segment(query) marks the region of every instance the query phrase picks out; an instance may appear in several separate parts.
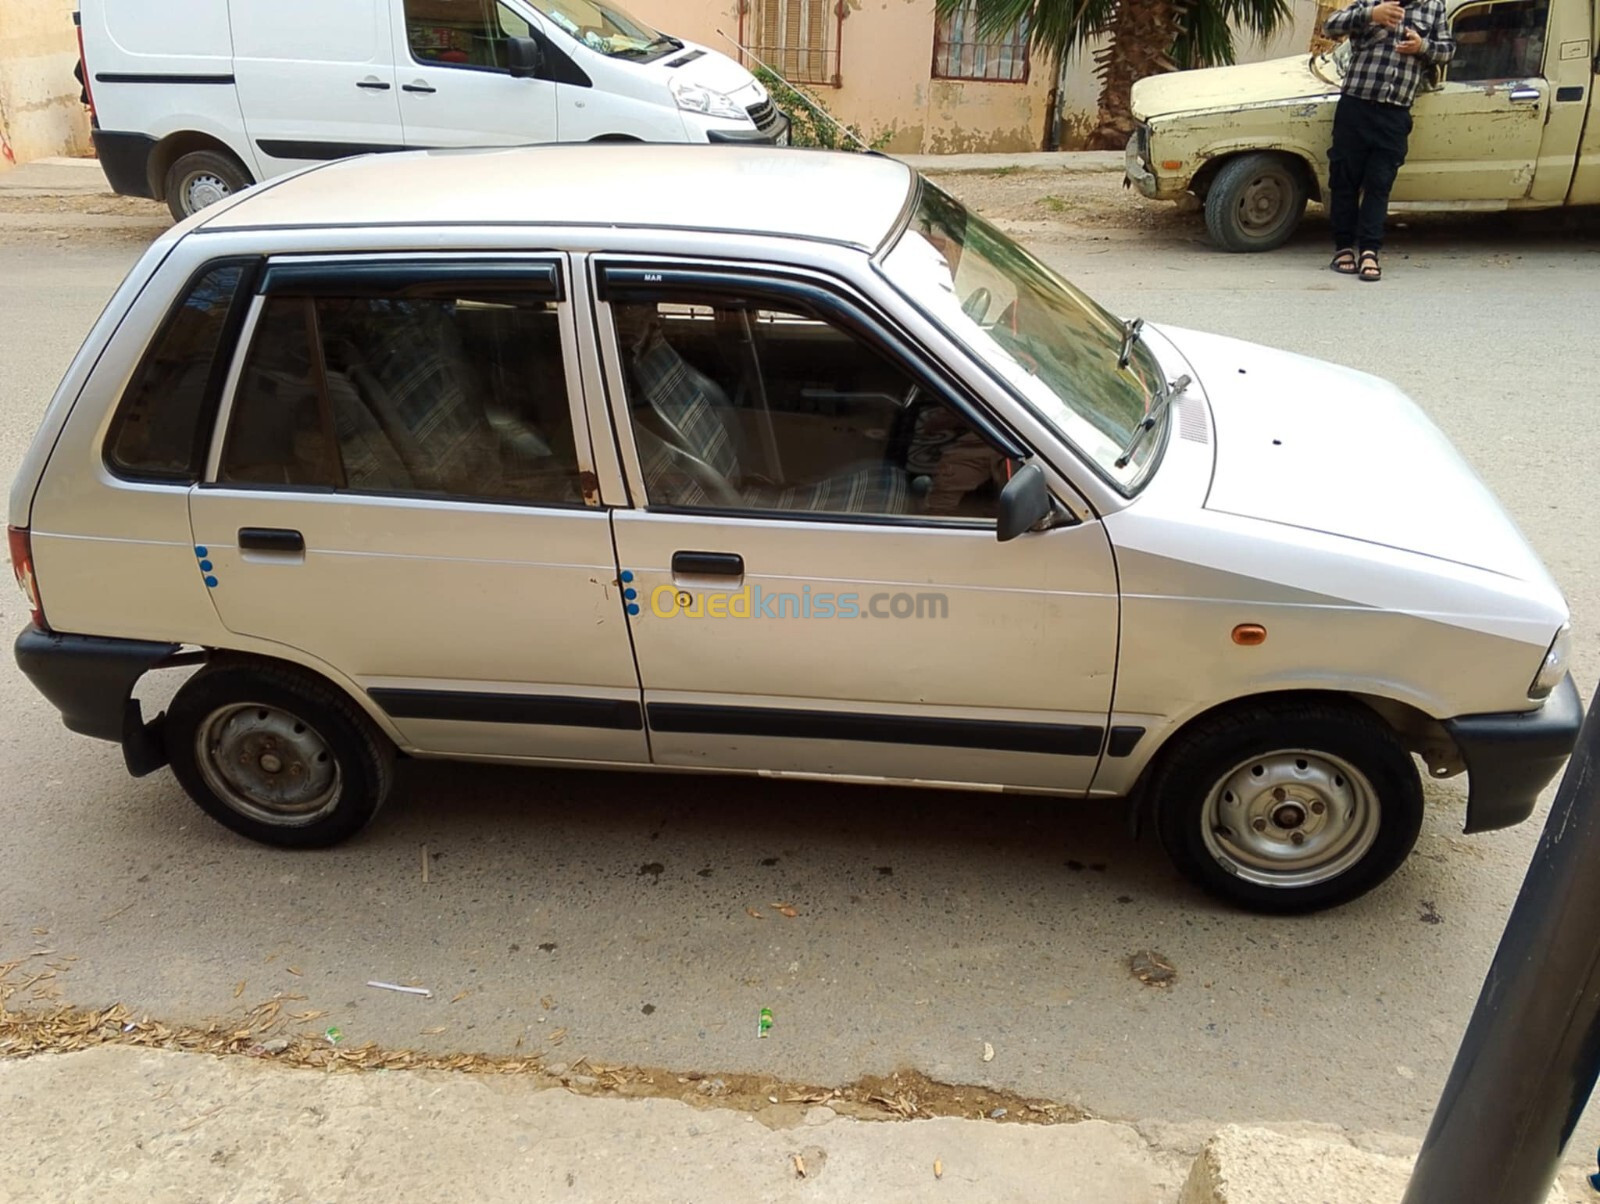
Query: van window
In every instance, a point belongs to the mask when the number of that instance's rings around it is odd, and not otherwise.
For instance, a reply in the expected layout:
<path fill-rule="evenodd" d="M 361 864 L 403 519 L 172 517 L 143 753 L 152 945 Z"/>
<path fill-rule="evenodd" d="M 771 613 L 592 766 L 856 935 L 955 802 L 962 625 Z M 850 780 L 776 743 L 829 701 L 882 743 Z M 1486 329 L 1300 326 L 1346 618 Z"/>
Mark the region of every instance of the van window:
<path fill-rule="evenodd" d="M 529 24 L 505 5 L 492 0 L 404 0 L 408 42 L 413 58 L 419 63 L 507 70 L 505 40 L 510 37 L 530 37 Z"/>
<path fill-rule="evenodd" d="M 138 479 L 191 483 L 200 478 L 211 422 L 227 368 L 230 315 L 241 314 L 246 302 L 238 295 L 248 264 L 235 261 L 213 265 L 201 273 L 167 319 L 125 391 L 104 443 L 106 464 L 116 475 Z"/>
<path fill-rule="evenodd" d="M 222 483 L 316 488 L 537 503 L 582 504 L 557 307 L 550 301 L 496 288 L 428 285 L 385 296 L 275 296 L 268 299 L 241 376 L 219 472 Z"/>

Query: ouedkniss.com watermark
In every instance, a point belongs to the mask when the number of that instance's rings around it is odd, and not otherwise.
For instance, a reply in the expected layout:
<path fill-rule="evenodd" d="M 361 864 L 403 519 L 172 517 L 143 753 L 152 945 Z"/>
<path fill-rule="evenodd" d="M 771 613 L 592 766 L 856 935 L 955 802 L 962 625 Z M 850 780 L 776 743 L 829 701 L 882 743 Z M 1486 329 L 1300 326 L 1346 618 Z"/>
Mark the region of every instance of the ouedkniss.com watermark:
<path fill-rule="evenodd" d="M 631 587 L 632 574 L 622 575 L 627 613 L 637 616 L 644 612 L 661 619 L 835 619 L 941 620 L 949 618 L 949 599 L 944 593 L 899 591 L 870 593 L 813 591 L 809 586 L 798 591 L 769 592 L 752 583 L 736 591 L 688 590 L 665 584 L 652 589 L 647 600 L 640 600 L 637 589 Z"/>

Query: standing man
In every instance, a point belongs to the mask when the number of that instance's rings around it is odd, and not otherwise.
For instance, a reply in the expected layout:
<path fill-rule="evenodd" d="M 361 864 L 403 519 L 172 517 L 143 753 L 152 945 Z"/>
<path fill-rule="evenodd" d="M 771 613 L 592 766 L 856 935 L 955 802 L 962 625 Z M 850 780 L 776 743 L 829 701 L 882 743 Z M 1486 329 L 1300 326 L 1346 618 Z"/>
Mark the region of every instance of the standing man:
<path fill-rule="evenodd" d="M 1410 107 L 1430 67 L 1445 64 L 1456 51 L 1442 0 L 1420 0 L 1404 5 L 1397 0 L 1357 0 L 1328 18 L 1324 28 L 1329 37 L 1349 36 L 1352 53 L 1335 114 L 1330 159 L 1330 215 L 1335 248 L 1332 270 L 1371 282 L 1381 280 L 1380 252 L 1389 197 L 1397 172 L 1405 159 L 1412 122 Z"/>

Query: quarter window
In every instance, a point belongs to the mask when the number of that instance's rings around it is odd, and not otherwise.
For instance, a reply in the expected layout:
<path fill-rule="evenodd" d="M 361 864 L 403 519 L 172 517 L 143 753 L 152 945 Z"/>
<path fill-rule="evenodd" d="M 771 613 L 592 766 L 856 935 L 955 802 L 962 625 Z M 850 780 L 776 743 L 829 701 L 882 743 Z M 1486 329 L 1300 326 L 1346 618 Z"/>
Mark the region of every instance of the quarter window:
<path fill-rule="evenodd" d="M 1505 2 L 1473 7 L 1457 14 L 1451 23 L 1458 50 L 1447 68 L 1449 79 L 1459 82 L 1475 82 L 1534 78 L 1542 75 L 1548 12 L 1547 0 L 1509 0 Z"/>
<path fill-rule="evenodd" d="M 612 305 L 636 442 L 650 504 L 676 508 L 768 511 L 946 520 L 994 520 L 999 492 L 1014 465 L 957 411 L 922 388 L 905 369 L 851 333 L 809 312 L 686 297 L 676 302 L 627 302 Z"/>
<path fill-rule="evenodd" d="M 198 480 L 204 462 L 206 414 L 212 414 L 226 368 L 224 339 L 247 266 L 236 262 L 213 266 L 201 274 L 168 319 L 127 388 L 110 427 L 105 446 L 106 462 L 113 472 L 126 477 L 186 483 Z"/>
<path fill-rule="evenodd" d="M 266 301 L 238 388 L 218 477 L 223 483 L 315 487 L 499 501 L 582 504 L 556 304 L 545 299 L 487 286 L 426 284 L 381 296 L 272 296 Z"/>

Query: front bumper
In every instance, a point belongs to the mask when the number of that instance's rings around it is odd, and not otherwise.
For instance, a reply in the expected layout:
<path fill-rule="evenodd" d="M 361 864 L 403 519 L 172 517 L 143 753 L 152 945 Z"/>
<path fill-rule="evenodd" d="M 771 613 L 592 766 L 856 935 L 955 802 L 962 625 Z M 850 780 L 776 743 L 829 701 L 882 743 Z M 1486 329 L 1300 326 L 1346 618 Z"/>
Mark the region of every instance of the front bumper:
<path fill-rule="evenodd" d="M 1443 727 L 1455 743 L 1467 767 L 1469 791 L 1465 832 L 1474 833 L 1509 827 L 1525 820 L 1533 811 L 1539 792 L 1554 778 L 1573 749 L 1584 717 L 1584 708 L 1573 680 L 1569 674 L 1536 711 L 1463 716 L 1443 721 Z"/>
<path fill-rule="evenodd" d="M 1145 159 L 1146 137 L 1140 135 L 1145 133 L 1143 126 L 1127 143 L 1125 154 L 1125 181 L 1135 187 L 1143 196 L 1155 200 L 1160 193 L 1157 178 L 1147 165 Z"/>
<path fill-rule="evenodd" d="M 129 773 L 141 777 L 167 762 L 157 723 L 145 724 L 137 701 L 131 697 L 134 685 L 146 672 L 169 660 L 180 650 L 177 644 L 46 632 L 30 625 L 20 633 L 14 645 L 17 665 L 46 699 L 57 707 L 68 730 L 121 744 Z"/>
<path fill-rule="evenodd" d="M 776 115 L 776 119 L 764 129 L 708 129 L 705 134 L 709 143 L 749 145 L 788 145 L 790 141 L 791 120 L 781 109 Z"/>

